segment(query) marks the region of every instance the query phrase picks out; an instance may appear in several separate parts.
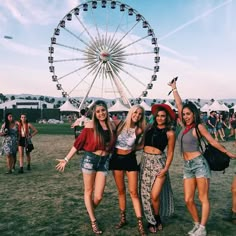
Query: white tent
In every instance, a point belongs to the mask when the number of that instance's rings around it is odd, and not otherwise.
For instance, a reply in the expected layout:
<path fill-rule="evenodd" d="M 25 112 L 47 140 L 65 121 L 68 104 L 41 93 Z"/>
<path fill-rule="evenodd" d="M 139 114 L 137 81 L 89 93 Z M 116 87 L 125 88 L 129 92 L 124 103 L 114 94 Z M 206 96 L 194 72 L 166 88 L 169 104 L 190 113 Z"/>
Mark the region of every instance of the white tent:
<path fill-rule="evenodd" d="M 223 109 L 225 109 L 222 111 L 226 111 L 229 112 L 229 108 L 223 103 L 221 104 L 222 108 Z"/>
<path fill-rule="evenodd" d="M 109 112 L 118 112 L 129 111 L 129 108 L 128 108 L 119 101 L 121 100 L 117 100 L 115 104 L 109 108 L 108 109 Z"/>
<path fill-rule="evenodd" d="M 144 101 L 143 100 L 140 104 L 145 110 L 146 111 L 151 111 L 151 107 Z"/>
<path fill-rule="evenodd" d="M 214 101 L 209 107 L 209 111 L 229 111 L 229 109 L 227 109 L 221 105 L 218 101 Z"/>
<path fill-rule="evenodd" d="M 169 101 L 166 101 L 165 104 L 170 106 L 172 110 L 178 111 L 177 110 L 177 108 L 172 105 Z"/>
<path fill-rule="evenodd" d="M 74 107 L 70 102 L 68 99 L 63 105 L 59 108 L 61 112 L 64 111 L 79 112 L 78 108 Z"/>
<path fill-rule="evenodd" d="M 209 106 L 210 105 L 207 104 L 203 105 L 200 109 L 201 112 L 208 112 L 209 110 Z"/>

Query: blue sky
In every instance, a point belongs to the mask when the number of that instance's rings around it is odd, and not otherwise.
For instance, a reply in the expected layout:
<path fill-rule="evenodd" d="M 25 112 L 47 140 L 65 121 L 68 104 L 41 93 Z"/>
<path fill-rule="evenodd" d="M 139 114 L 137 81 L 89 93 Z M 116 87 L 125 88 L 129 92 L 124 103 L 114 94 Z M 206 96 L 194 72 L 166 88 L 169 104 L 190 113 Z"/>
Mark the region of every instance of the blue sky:
<path fill-rule="evenodd" d="M 235 97 L 236 80 L 235 76 L 236 68 L 236 30 L 235 26 L 236 18 L 236 0 L 132 0 L 120 1 L 130 6 L 142 15 L 149 23 L 153 29 L 157 38 L 160 49 L 160 70 L 157 74 L 158 79 L 153 84 L 153 88 L 149 91 L 148 98 L 155 98 L 168 99 L 169 86 L 166 84 L 175 76 L 179 76 L 178 87 L 183 98 L 222 99 Z M 0 92 L 4 94 L 19 94 L 26 93 L 60 97 L 62 93 L 56 89 L 55 83 L 51 80 L 52 75 L 49 71 L 48 50 L 54 30 L 62 18 L 74 8 L 85 1 L 71 0 L 6 0 L 0 2 L 0 68 L 1 72 L 0 79 Z M 89 30 L 93 23 L 91 19 L 84 14 L 80 18 Z M 77 84 L 76 79 L 63 82 L 67 93 L 70 89 L 69 84 L 73 87 Z M 144 65 L 150 63 L 148 54 L 136 60 Z M 126 82 L 130 90 L 140 90 L 139 86 L 131 82 Z M 87 89 L 81 86 L 73 95 L 82 96 Z M 140 36 L 138 31 L 132 33 L 130 40 L 135 40 Z M 102 23 L 103 17 L 97 21 L 98 28 Z M 58 71 L 64 64 L 55 66 Z M 11 36 L 13 39 L 8 39 L 3 36 Z M 116 23 L 115 14 L 112 22 Z M 145 45 L 139 44 L 137 48 Z M 144 72 L 141 77 L 146 77 Z M 98 94 L 89 94 L 93 96 Z"/>

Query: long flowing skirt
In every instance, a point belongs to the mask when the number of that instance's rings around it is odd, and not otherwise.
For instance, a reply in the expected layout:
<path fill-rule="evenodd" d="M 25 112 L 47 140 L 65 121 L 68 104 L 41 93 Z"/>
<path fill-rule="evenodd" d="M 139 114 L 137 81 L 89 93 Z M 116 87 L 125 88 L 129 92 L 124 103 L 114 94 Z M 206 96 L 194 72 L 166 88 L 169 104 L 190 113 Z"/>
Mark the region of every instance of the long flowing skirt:
<path fill-rule="evenodd" d="M 166 160 L 166 156 L 164 153 L 160 155 L 148 154 L 144 152 L 141 162 L 140 175 L 140 188 L 141 198 L 144 214 L 148 222 L 154 225 L 156 224 L 156 220 L 155 220 L 151 202 L 151 191 L 156 178 L 158 173 L 165 167 Z M 174 212 L 174 202 L 169 173 L 167 173 L 165 181 L 163 185 L 160 197 L 160 207 L 159 212 L 160 216 L 171 216 Z"/>

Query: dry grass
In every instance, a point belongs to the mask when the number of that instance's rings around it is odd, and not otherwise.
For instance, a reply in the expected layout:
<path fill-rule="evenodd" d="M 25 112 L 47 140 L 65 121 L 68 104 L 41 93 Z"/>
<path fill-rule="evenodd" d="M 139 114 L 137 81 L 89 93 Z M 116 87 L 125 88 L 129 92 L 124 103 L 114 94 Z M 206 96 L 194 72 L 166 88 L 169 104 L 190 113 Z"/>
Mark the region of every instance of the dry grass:
<path fill-rule="evenodd" d="M 65 173 L 61 174 L 55 170 L 56 158 L 63 158 L 71 146 L 73 140 L 73 136 L 65 135 L 39 135 L 33 138 L 35 149 L 32 154 L 32 171 L 22 174 L 4 175 L 5 169 L 5 158 L 0 158 L 0 235 L 3 236 L 52 236 L 85 235 L 93 235 L 90 226 L 83 200 L 83 185 L 81 172 L 79 166 L 79 155 L 75 156 L 66 169 Z M 209 236 L 233 236 L 235 232 L 236 226 L 229 222 L 222 221 L 222 218 L 230 208 L 231 200 L 230 186 L 234 174 L 233 170 L 236 165 L 236 161 L 232 161 L 230 166 L 224 175 L 220 172 L 213 172 L 211 181 L 210 194 L 211 205 L 212 209 L 207 227 Z M 116 222 L 117 224 L 119 212 L 116 189 L 111 173 L 108 178 L 103 201 L 96 211 L 97 218 L 104 232 L 103 236 L 110 235 L 137 235 L 136 221 L 129 195 L 128 198 L 127 216 L 129 223 L 125 228 L 118 230 L 113 229 Z M 186 233 L 191 227 L 191 219 L 184 204 L 183 198 L 182 175 L 182 160 L 179 154 L 179 147 L 177 146 L 173 163 L 170 170 L 172 185 L 175 197 L 175 215 L 169 219 L 165 221 L 165 227 L 163 232 L 159 232 L 158 235 L 174 236 L 179 235 L 186 235 Z M 224 144 L 230 149 L 236 151 L 231 141 Z"/>

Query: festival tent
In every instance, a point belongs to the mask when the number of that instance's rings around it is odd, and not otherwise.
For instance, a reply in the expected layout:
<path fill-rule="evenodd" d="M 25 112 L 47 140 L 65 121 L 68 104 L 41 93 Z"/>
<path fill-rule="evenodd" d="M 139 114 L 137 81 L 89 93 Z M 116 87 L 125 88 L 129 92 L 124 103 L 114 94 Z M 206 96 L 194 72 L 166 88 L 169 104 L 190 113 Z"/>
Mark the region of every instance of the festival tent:
<path fill-rule="evenodd" d="M 151 107 L 144 101 L 143 100 L 140 104 L 144 109 L 146 111 L 151 111 Z"/>
<path fill-rule="evenodd" d="M 120 112 L 129 111 L 129 108 L 128 108 L 119 101 L 121 100 L 117 100 L 114 105 L 109 108 L 108 109 L 109 112 Z"/>
<path fill-rule="evenodd" d="M 200 110 L 202 112 L 208 112 L 209 110 L 209 105 L 207 103 L 201 107 Z"/>
<path fill-rule="evenodd" d="M 209 107 L 209 111 L 229 111 L 229 109 L 227 109 L 221 105 L 218 101 L 214 101 Z"/>
<path fill-rule="evenodd" d="M 223 103 L 221 104 L 222 108 L 223 109 L 225 109 L 223 110 L 229 112 L 229 108 Z"/>
<path fill-rule="evenodd" d="M 66 111 L 70 111 L 73 112 L 71 111 L 75 112 L 79 112 L 78 108 L 74 107 L 70 102 L 68 99 L 63 105 L 59 108 L 61 112 Z"/>

